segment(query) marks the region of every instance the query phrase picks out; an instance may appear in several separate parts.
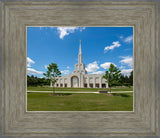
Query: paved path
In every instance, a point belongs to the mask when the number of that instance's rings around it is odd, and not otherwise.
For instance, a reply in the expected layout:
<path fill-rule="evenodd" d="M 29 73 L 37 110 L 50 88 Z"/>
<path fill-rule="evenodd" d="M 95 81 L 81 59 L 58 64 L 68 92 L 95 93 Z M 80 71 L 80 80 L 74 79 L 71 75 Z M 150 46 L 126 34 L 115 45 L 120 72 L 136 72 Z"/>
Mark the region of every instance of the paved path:
<path fill-rule="evenodd" d="M 55 91 L 55 93 L 100 93 L 98 92 L 86 92 L 72 91 Z M 133 93 L 133 91 L 113 91 L 115 92 L 111 92 L 112 93 Z M 29 92 L 33 92 L 46 93 L 52 93 L 54 91 L 26 91 Z M 109 92 L 109 93 L 110 93 L 110 92 Z"/>

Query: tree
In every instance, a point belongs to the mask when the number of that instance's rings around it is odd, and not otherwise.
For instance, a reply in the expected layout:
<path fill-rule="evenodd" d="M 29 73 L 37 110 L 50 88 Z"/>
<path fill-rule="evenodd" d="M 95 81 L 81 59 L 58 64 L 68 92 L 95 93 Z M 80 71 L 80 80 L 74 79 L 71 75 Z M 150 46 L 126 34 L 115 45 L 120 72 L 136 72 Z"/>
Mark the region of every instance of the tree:
<path fill-rule="evenodd" d="M 125 82 L 125 77 L 122 73 L 120 77 L 120 82 L 121 86 L 123 86 Z"/>
<path fill-rule="evenodd" d="M 103 78 L 107 80 L 106 81 L 108 84 L 110 88 L 110 93 L 111 91 L 111 89 L 112 85 L 119 82 L 119 79 L 121 75 L 120 71 L 121 72 L 118 68 L 113 65 L 115 64 L 110 64 L 109 70 L 105 72 L 105 75 L 103 75 Z"/>
<path fill-rule="evenodd" d="M 46 73 L 43 73 L 44 77 L 45 76 L 52 82 L 53 86 L 53 93 L 55 93 L 55 84 L 58 79 L 56 78 L 61 75 L 61 72 L 60 72 L 56 63 L 52 63 L 48 65 L 47 69 L 48 69 Z"/>
<path fill-rule="evenodd" d="M 50 83 L 48 79 L 35 77 L 32 75 L 31 76 L 27 75 L 27 86 L 38 86 L 49 85 Z"/>
<path fill-rule="evenodd" d="M 129 78 L 129 82 L 132 87 L 133 85 L 133 70 L 130 74 Z"/>
<path fill-rule="evenodd" d="M 122 73 L 120 77 L 120 82 L 121 86 L 127 86 L 128 87 L 133 86 L 133 70 L 128 77 L 126 74 L 125 77 Z"/>

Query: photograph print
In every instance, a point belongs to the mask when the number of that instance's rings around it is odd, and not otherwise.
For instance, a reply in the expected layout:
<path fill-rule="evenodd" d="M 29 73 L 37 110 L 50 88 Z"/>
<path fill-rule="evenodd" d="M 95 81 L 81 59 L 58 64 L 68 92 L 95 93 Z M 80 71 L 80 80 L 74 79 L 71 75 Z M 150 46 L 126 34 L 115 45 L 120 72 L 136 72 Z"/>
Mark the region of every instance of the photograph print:
<path fill-rule="evenodd" d="M 134 92 L 133 79 L 133 31 L 134 27 L 60 27 L 49 27 L 45 26 L 41 27 L 33 27 L 30 26 L 26 27 L 27 33 L 27 84 L 27 111 L 129 111 L 134 112 L 133 99 Z"/>

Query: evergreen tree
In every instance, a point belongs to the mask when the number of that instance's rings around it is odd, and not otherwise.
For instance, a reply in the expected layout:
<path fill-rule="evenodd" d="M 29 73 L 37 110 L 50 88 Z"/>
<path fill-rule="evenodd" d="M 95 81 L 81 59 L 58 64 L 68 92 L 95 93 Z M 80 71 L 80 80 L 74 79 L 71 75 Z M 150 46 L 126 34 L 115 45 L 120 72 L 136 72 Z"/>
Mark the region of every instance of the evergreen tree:
<path fill-rule="evenodd" d="M 133 86 L 133 70 L 130 74 L 129 79 L 130 85 Z"/>

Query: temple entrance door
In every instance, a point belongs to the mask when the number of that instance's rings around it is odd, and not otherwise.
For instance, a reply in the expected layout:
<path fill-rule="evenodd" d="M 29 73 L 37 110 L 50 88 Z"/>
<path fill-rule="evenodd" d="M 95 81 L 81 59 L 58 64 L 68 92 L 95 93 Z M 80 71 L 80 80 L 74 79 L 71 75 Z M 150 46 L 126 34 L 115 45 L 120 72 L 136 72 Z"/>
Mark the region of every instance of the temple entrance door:
<path fill-rule="evenodd" d="M 73 76 L 71 79 L 71 87 L 79 87 L 79 80 L 77 76 Z"/>

